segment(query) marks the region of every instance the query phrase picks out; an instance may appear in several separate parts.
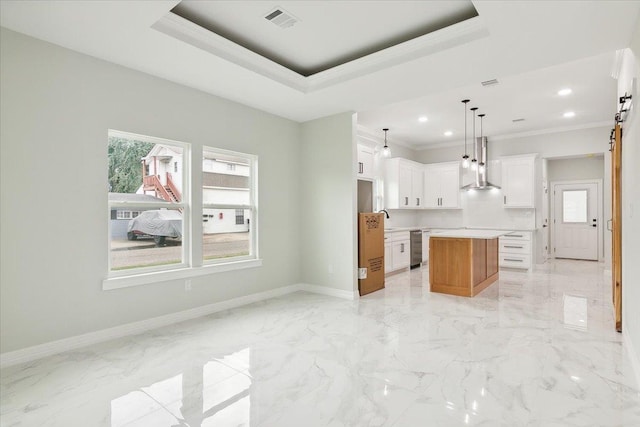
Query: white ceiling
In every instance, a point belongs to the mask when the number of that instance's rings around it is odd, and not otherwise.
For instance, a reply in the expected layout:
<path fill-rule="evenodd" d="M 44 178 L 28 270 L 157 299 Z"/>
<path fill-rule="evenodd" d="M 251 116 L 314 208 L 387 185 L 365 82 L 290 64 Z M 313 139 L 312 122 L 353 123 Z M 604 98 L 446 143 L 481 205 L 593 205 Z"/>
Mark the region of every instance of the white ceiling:
<path fill-rule="evenodd" d="M 460 99 L 468 98 L 486 114 L 485 134 L 494 136 L 593 126 L 612 120 L 616 107 L 615 81 L 611 77 L 615 50 L 627 47 L 638 24 L 640 1 L 472 1 L 479 16 L 307 77 L 302 76 L 171 13 L 179 1 L 4 1 L 0 2 L 0 25 L 53 43 L 298 121 L 305 121 L 345 111 L 359 112 L 359 123 L 375 133 L 383 127 L 390 127 L 389 139 L 402 141 L 417 149 L 455 139 L 463 130 L 463 109 Z M 302 20 L 296 26 L 304 27 L 308 12 L 322 5 L 322 13 L 329 23 L 339 14 L 359 12 L 364 18 L 329 26 L 330 35 L 322 38 L 327 44 L 318 47 L 326 57 L 354 34 L 375 34 L 371 29 L 382 28 L 379 22 L 392 19 L 391 29 L 401 28 L 402 13 L 427 14 L 424 8 L 432 2 L 376 1 L 339 2 L 262 1 L 258 2 L 214 2 L 225 10 L 238 7 L 261 23 L 265 14 L 278 5 Z M 255 26 L 250 19 L 238 23 L 237 32 L 251 33 Z M 316 49 L 301 40 L 289 42 L 293 48 L 312 52 Z M 573 94 L 565 98 L 558 97 L 556 91 L 564 87 L 573 88 Z M 483 88 L 479 82 L 495 78 L 501 82 L 498 86 Z M 560 115 L 568 109 L 576 112 L 574 119 L 565 119 Z M 423 114 L 429 117 L 428 123 L 419 123 L 416 119 Z M 444 130 L 452 130 L 455 135 L 448 139 L 443 136 Z M 524 122 L 514 124 L 510 120 L 524 116 Z"/>
<path fill-rule="evenodd" d="M 333 1 L 329 8 L 323 1 L 302 1 L 284 2 L 283 12 L 292 14 L 299 22 L 283 30 L 263 17 L 273 10 L 277 3 L 266 1 L 217 1 L 183 0 L 174 8 L 173 12 L 269 58 L 305 75 L 314 73 L 382 49 L 473 17 L 477 14 L 470 0 L 446 1 L 383 1 L 367 2 L 365 6 L 359 1 Z"/>

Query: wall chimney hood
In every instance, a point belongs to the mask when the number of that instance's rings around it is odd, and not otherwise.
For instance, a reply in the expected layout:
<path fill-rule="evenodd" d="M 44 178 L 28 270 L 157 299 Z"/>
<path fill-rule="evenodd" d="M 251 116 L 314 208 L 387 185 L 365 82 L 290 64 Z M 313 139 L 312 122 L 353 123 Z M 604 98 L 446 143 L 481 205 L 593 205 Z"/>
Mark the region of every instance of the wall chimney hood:
<path fill-rule="evenodd" d="M 487 154 L 487 137 L 478 137 L 475 150 L 474 157 L 478 159 L 480 163 L 485 165 L 483 171 L 479 166 L 475 171 L 475 181 L 460 188 L 463 190 L 484 190 L 499 189 L 502 188 L 487 181 L 487 179 L 489 164 Z"/>

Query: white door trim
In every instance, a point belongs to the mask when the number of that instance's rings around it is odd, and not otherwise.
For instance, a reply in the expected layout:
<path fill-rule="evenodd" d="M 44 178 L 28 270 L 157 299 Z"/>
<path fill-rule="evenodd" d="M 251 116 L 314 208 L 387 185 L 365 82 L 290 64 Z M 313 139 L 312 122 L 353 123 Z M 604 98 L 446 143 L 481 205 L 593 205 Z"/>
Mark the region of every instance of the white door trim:
<path fill-rule="evenodd" d="M 604 231 L 607 225 L 603 223 L 603 190 L 602 192 L 603 183 L 603 179 L 590 179 L 588 180 L 578 180 L 556 181 L 551 181 L 550 186 L 551 190 L 549 194 L 550 208 L 549 218 L 552 219 L 556 217 L 555 195 L 556 185 L 587 184 L 597 184 L 597 205 L 598 241 L 598 262 L 604 262 Z M 555 234 L 556 230 L 554 221 L 550 221 L 550 249 L 555 247 Z M 555 250 L 550 250 L 549 258 L 555 258 Z"/>

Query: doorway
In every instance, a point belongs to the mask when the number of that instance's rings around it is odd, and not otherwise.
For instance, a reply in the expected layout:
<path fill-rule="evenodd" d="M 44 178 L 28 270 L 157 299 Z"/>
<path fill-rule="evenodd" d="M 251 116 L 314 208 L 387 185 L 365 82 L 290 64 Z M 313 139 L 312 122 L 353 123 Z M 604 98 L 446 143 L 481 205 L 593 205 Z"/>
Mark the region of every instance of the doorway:
<path fill-rule="evenodd" d="M 553 257 L 586 260 L 599 260 L 602 246 L 602 180 L 590 180 L 588 181 L 561 181 L 552 183 L 552 205 L 551 209 L 553 220 L 551 238 L 552 236 Z"/>

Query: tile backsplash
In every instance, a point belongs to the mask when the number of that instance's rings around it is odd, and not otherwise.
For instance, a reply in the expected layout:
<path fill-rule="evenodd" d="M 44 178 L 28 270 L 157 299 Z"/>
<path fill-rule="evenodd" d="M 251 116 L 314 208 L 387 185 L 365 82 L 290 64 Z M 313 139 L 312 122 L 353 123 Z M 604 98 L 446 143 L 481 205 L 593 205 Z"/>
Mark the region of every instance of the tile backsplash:
<path fill-rule="evenodd" d="M 486 191 L 476 191 L 462 192 L 461 197 L 462 209 L 454 210 L 432 210 L 416 211 L 416 223 L 402 226 L 424 226 L 450 228 L 462 227 L 473 228 L 525 229 L 535 229 L 535 209 L 504 209 L 502 202 L 502 193 L 498 190 L 490 190 Z"/>

